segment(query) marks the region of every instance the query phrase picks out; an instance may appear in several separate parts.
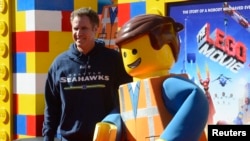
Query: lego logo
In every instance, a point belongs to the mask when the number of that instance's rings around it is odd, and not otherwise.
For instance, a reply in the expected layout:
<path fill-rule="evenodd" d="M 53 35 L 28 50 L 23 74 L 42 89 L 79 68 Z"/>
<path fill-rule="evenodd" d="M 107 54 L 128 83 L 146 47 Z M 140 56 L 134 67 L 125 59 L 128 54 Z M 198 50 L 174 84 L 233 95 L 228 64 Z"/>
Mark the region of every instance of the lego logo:
<path fill-rule="evenodd" d="M 0 21 L 0 33 L 1 35 L 5 35 L 7 31 L 7 26 L 5 22 L 4 21 Z"/>
<path fill-rule="evenodd" d="M 1 131 L 0 132 L 0 141 L 9 141 L 7 132 L 3 130 Z"/>
<path fill-rule="evenodd" d="M 6 66 L 4 65 L 0 65 L 0 78 L 5 79 L 7 79 L 8 75 L 8 70 Z"/>
<path fill-rule="evenodd" d="M 8 49 L 7 45 L 3 42 L 0 42 L 0 56 L 5 57 L 6 57 L 8 53 Z"/>
<path fill-rule="evenodd" d="M 0 0 L 0 12 L 3 13 L 5 12 L 7 5 L 6 6 L 6 1 L 4 0 Z"/>
<path fill-rule="evenodd" d="M 5 108 L 1 108 L 0 111 L 0 121 L 3 123 L 8 123 L 9 119 L 9 116 L 7 110 Z"/>
<path fill-rule="evenodd" d="M 6 87 L 2 86 L 0 86 L 0 100 L 4 101 L 5 103 L 7 101 L 9 97 L 8 90 L 7 91 Z"/>

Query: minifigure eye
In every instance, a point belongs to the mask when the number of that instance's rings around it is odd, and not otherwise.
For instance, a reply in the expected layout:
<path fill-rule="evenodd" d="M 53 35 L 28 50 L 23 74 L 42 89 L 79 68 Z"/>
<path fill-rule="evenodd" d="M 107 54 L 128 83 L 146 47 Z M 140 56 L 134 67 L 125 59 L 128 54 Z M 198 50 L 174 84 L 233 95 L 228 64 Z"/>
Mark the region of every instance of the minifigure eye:
<path fill-rule="evenodd" d="M 123 52 L 123 56 L 126 58 L 127 55 L 126 52 Z"/>
<path fill-rule="evenodd" d="M 137 54 L 137 50 L 135 49 L 133 49 L 132 52 L 133 55 Z"/>

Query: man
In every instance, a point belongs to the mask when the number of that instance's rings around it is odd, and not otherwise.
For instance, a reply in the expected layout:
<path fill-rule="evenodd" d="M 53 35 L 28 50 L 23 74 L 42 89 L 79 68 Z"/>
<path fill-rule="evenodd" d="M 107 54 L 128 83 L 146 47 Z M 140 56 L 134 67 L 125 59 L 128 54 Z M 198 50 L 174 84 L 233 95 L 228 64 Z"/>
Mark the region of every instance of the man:
<path fill-rule="evenodd" d="M 93 137 L 95 125 L 98 122 L 103 120 L 105 116 L 113 112 L 114 110 L 119 109 L 118 90 L 119 85 L 132 81 L 132 77 L 127 74 L 124 68 L 121 56 L 117 51 L 111 49 L 105 48 L 104 42 L 95 39 L 99 23 L 99 18 L 97 13 L 90 8 L 81 8 L 72 12 L 70 19 L 72 27 L 72 35 L 74 42 L 70 46 L 68 50 L 56 57 L 49 70 L 45 87 L 45 108 L 43 130 L 44 141 L 53 141 L 58 130 L 62 141 L 91 141 Z"/>

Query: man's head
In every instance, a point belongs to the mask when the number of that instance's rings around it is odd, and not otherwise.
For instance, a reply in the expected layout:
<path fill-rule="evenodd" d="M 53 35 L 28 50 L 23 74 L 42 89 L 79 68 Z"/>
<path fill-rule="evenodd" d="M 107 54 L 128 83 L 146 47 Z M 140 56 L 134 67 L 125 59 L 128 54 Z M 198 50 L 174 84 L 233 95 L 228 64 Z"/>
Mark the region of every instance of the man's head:
<path fill-rule="evenodd" d="M 78 16 L 77 17 L 87 16 L 89 18 L 90 22 L 92 25 L 92 27 L 99 26 L 99 17 L 97 13 L 89 7 L 82 7 L 84 8 L 80 8 L 72 12 L 70 17 L 70 21 L 72 22 L 74 18 L 74 17 Z"/>
<path fill-rule="evenodd" d="M 99 17 L 97 13 L 93 10 L 90 8 L 81 8 L 76 10 L 71 13 L 70 20 L 72 28 L 72 36 L 79 51 L 80 51 L 86 54 L 87 53 L 94 47 L 94 42 L 98 28 L 99 24 Z"/>

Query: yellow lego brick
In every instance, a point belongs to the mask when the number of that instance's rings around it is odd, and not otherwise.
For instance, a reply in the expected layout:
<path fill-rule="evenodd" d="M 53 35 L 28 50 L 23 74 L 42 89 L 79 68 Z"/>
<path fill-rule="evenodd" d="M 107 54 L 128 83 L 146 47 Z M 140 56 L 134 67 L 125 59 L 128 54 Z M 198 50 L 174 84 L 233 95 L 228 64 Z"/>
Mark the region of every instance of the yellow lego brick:
<path fill-rule="evenodd" d="M 44 114 L 44 110 L 45 104 L 44 94 L 36 94 L 36 113 L 34 114 L 39 115 L 43 115 Z"/>
<path fill-rule="evenodd" d="M 35 63 L 36 59 L 35 61 L 36 52 L 27 52 L 26 55 L 26 71 L 29 73 L 34 73 L 36 70 L 36 64 Z"/>
<path fill-rule="evenodd" d="M 165 9 L 166 11 L 165 6 L 165 0 L 146 0 L 146 13 L 154 14 L 165 15 Z"/>
<path fill-rule="evenodd" d="M 97 4 L 98 0 L 74 0 L 74 9 L 77 9 L 81 7 L 90 7 L 95 10 L 97 10 L 98 6 L 98 2 Z"/>
<path fill-rule="evenodd" d="M 47 73 L 50 65 L 51 65 L 51 64 L 53 60 L 56 55 L 52 55 L 52 53 L 50 52 L 45 53 L 43 52 L 29 52 L 31 53 L 26 53 L 26 72 L 29 73 Z"/>
<path fill-rule="evenodd" d="M 43 115 L 44 113 L 44 95 L 42 94 L 37 94 L 33 95 L 29 94 L 18 94 L 17 97 L 17 109 L 18 113 L 16 114 L 33 115 Z"/>
<path fill-rule="evenodd" d="M 68 49 L 69 45 L 69 44 L 73 42 L 72 36 L 72 32 L 58 32 L 50 31 L 49 34 L 49 52 L 53 52 L 53 54 L 57 54 Z"/>
<path fill-rule="evenodd" d="M 183 2 L 188 0 L 146 0 L 146 13 L 157 14 L 165 16 L 167 9 L 166 4 L 174 2 Z"/>
<path fill-rule="evenodd" d="M 48 72 L 48 70 L 52 62 L 56 55 L 58 55 L 58 53 L 54 53 L 54 54 L 51 52 L 43 53 L 45 52 L 34 52 L 32 53 L 26 53 L 26 60 L 27 58 L 26 62 L 27 66 L 26 64 L 26 69 L 27 73 L 44 73 Z"/>
<path fill-rule="evenodd" d="M 15 16 L 11 16 L 12 18 L 13 23 L 19 23 L 17 24 L 13 24 L 12 26 L 12 30 L 13 32 L 17 32 L 26 31 L 26 15 L 25 11 L 12 11 L 15 12 Z"/>

